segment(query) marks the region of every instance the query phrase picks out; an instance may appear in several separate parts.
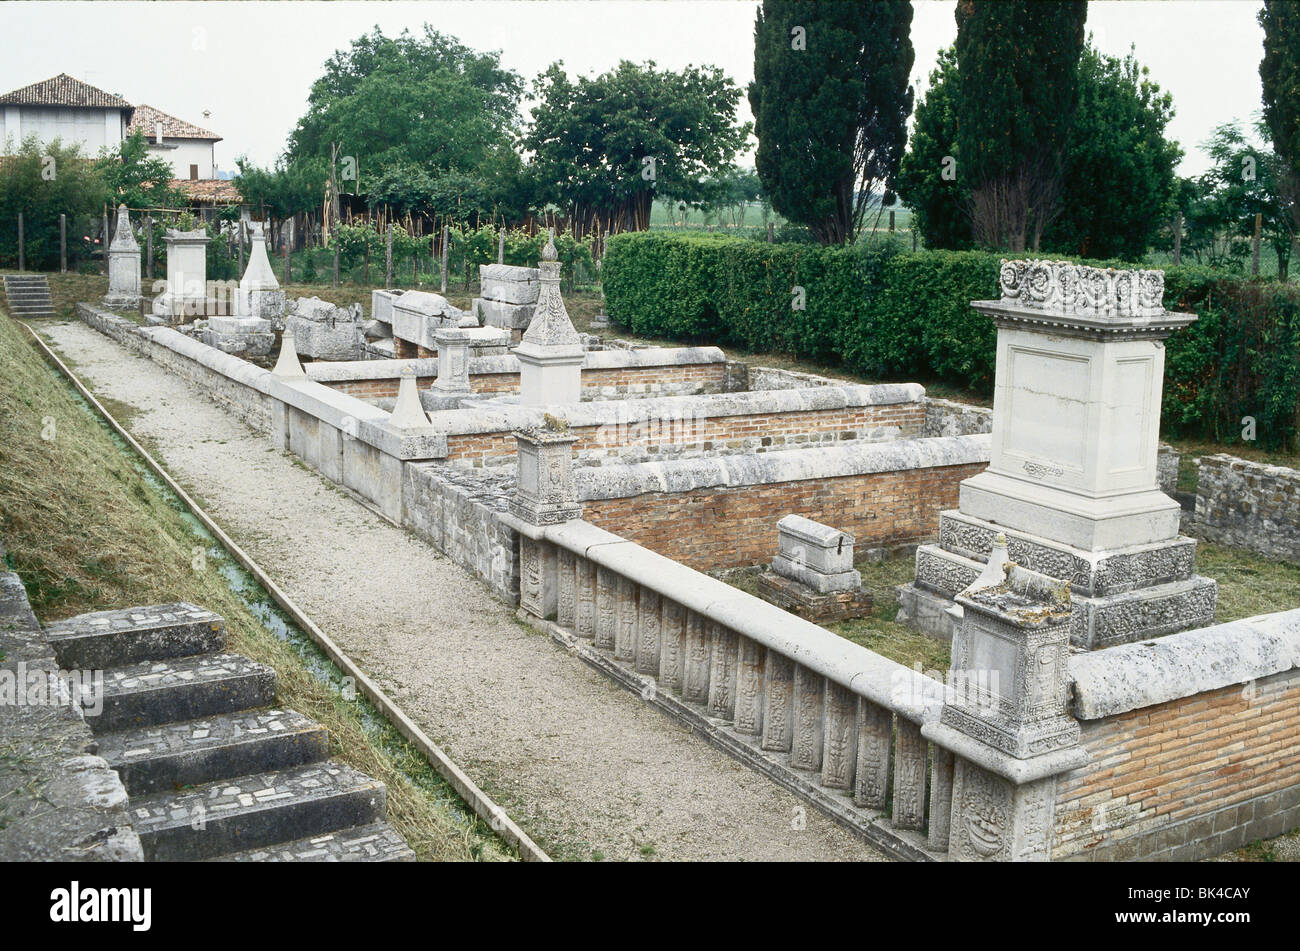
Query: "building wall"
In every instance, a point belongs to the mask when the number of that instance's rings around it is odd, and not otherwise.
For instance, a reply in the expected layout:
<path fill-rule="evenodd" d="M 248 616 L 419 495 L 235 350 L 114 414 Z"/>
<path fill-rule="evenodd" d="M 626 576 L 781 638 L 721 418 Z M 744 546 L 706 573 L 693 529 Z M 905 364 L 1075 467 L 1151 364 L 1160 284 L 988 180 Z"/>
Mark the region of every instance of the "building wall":
<path fill-rule="evenodd" d="M 1300 670 L 1293 669 L 1244 684 L 1232 685 L 1082 724 L 1082 743 L 1092 754 L 1092 763 L 1059 779 L 1057 789 L 1053 859 L 1132 860 L 1190 860 L 1221 853 L 1300 825 Z"/>
<path fill-rule="evenodd" d="M 189 180 L 190 176 L 190 164 L 198 165 L 198 179 L 211 179 L 215 177 L 214 144 L 211 140 L 168 139 L 164 135 L 164 147 L 150 146 L 149 150 L 152 157 L 157 157 L 172 163 L 174 178 Z"/>
<path fill-rule="evenodd" d="M 940 511 L 957 507 L 959 483 L 985 469 L 985 462 L 810 480 L 703 489 L 681 493 L 649 493 L 633 497 L 583 502 L 583 519 L 702 572 L 769 562 L 777 550 L 777 521 L 786 514 L 798 514 L 854 535 L 858 549 L 912 542 L 934 535 Z"/>
<path fill-rule="evenodd" d="M 124 138 L 126 122 L 123 111 L 110 109 L 78 109 L 61 107 L 6 106 L 0 109 L 0 139 L 16 149 L 23 138 L 35 133 L 43 145 L 58 137 L 65 144 L 80 143 L 84 155 L 94 158 L 102 147 L 116 148 Z"/>

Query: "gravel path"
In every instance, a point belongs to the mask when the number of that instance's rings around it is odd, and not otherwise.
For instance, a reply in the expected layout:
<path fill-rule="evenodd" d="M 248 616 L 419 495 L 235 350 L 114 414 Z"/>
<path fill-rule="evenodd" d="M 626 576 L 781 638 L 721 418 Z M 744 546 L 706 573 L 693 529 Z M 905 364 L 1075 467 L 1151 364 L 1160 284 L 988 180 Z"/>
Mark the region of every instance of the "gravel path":
<path fill-rule="evenodd" d="M 514 618 L 512 609 L 492 598 L 478 581 L 409 533 L 386 522 L 208 400 L 201 391 L 83 324 L 49 322 L 39 330 L 75 364 L 78 374 L 97 392 L 138 410 L 127 428 L 156 449 L 167 468 L 295 601 L 556 858 L 703 860 L 884 860 L 881 855 L 768 780 L 728 758 Z"/>

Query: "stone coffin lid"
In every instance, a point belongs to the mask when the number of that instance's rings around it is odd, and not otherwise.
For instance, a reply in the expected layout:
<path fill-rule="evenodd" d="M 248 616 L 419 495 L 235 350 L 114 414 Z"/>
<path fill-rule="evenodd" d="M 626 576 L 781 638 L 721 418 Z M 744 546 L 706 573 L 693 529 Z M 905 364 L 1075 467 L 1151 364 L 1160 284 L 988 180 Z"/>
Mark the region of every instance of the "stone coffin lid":
<path fill-rule="evenodd" d="M 781 536 L 788 536 L 812 546 L 824 548 L 833 548 L 839 546 L 841 539 L 851 547 L 856 539 L 850 534 L 795 514 L 782 517 L 777 524 Z"/>
<path fill-rule="evenodd" d="M 425 316 L 462 315 L 462 311 L 452 305 L 445 297 L 434 293 L 418 291 L 407 291 L 393 301 L 393 309 Z"/>
<path fill-rule="evenodd" d="M 539 273 L 537 269 L 533 268 L 500 264 L 492 264 L 488 265 L 480 265 L 480 281 L 497 281 L 523 283 L 530 283 L 539 281 Z"/>

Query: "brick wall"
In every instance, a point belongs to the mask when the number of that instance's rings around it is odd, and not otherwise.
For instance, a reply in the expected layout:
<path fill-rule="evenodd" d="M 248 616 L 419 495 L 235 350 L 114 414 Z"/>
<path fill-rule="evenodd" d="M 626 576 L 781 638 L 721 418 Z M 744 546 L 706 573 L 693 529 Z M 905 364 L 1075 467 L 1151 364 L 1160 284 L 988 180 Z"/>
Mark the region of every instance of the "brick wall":
<path fill-rule="evenodd" d="M 757 450 L 807 444 L 827 435 L 843 439 L 860 438 L 883 427 L 898 427 L 905 436 L 919 432 L 925 410 L 918 402 L 797 412 L 723 416 L 684 420 L 658 420 L 620 425 L 573 427 L 578 437 L 574 452 L 600 452 L 622 447 L 672 446 L 681 449 L 749 448 Z M 515 455 L 515 441 L 509 433 L 461 434 L 448 436 L 448 458 L 481 464 Z"/>
<path fill-rule="evenodd" d="M 1198 477 L 1195 508 L 1195 530 L 1208 540 L 1249 549 L 1271 558 L 1300 561 L 1300 470 L 1255 463 L 1225 454 L 1217 454 L 1198 459 Z"/>
<path fill-rule="evenodd" d="M 971 464 L 747 486 L 702 489 L 678 494 L 654 493 L 628 498 L 583 502 L 583 519 L 701 571 L 769 562 L 777 549 L 777 521 L 786 514 L 799 514 L 853 534 L 860 548 L 920 540 L 935 534 L 940 510 L 957 507 L 959 482 L 985 469 L 985 463 Z"/>
<path fill-rule="evenodd" d="M 1094 761 L 1058 780 L 1053 859 L 1142 860 L 1189 860 L 1217 854 L 1300 825 L 1300 670 L 1290 670 L 1244 685 L 1238 684 L 1082 724 L 1082 740 Z"/>

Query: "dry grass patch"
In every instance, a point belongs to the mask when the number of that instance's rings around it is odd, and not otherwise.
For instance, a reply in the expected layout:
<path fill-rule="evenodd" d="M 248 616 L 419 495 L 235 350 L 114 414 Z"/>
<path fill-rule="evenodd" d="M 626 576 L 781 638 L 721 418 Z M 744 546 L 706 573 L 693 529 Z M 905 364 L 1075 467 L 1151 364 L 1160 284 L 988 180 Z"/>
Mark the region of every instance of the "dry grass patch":
<path fill-rule="evenodd" d="M 389 819 L 422 859 L 447 861 L 509 858 L 506 848 L 465 806 L 422 757 L 363 699 L 348 692 L 341 673 L 307 638 L 284 624 L 259 588 L 250 582 L 166 487 L 154 478 L 70 386 L 44 360 L 18 324 L 0 310 L 0 453 L 0 537 L 7 547 L 9 566 L 21 576 L 38 617 L 51 621 L 87 611 L 184 600 L 207 607 L 226 618 L 231 648 L 277 670 L 277 702 L 316 718 L 329 729 L 333 756 L 387 784 Z"/>

